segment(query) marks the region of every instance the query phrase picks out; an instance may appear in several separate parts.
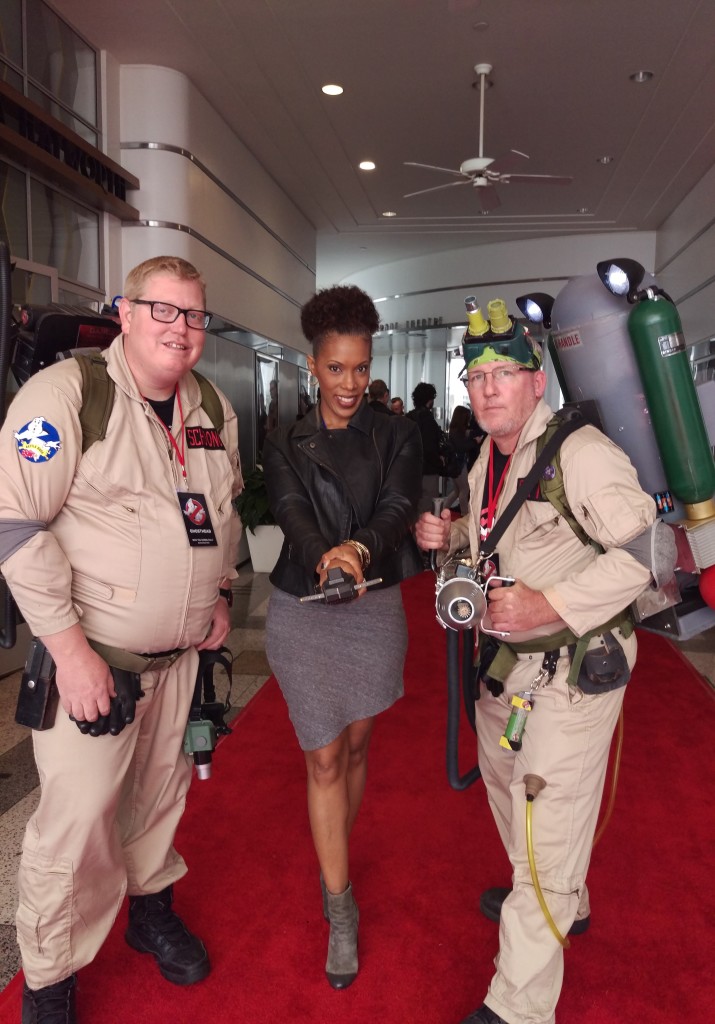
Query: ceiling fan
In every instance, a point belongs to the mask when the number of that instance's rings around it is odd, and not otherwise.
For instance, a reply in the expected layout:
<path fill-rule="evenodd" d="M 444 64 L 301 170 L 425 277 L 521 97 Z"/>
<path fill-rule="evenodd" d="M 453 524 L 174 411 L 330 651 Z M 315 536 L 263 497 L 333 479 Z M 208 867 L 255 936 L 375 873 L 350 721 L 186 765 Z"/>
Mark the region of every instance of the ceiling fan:
<path fill-rule="evenodd" d="M 409 161 L 405 161 L 405 166 L 419 167 L 456 176 L 459 180 L 409 193 L 403 197 L 407 198 L 460 185 L 471 185 L 477 189 L 482 211 L 487 213 L 500 205 L 500 201 L 494 185 L 499 184 L 521 183 L 538 184 L 570 184 L 573 179 L 569 176 L 520 173 L 517 169 L 523 160 L 529 160 L 528 155 L 518 150 L 512 150 L 497 159 L 485 157 L 483 153 L 484 121 L 484 99 L 487 86 L 486 79 L 492 70 L 492 65 L 479 62 L 474 69 L 479 78 L 480 104 L 479 131 L 479 155 L 462 162 L 458 170 Z"/>

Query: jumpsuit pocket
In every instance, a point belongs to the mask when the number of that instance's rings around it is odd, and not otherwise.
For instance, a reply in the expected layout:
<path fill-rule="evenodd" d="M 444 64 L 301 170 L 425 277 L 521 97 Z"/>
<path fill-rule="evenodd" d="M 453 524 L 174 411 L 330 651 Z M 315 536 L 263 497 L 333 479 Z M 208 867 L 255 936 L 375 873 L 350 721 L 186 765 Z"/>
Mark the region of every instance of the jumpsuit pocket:
<path fill-rule="evenodd" d="M 523 522 L 529 537 L 541 540 L 545 539 L 554 530 L 558 528 L 560 515 L 550 501 L 537 501 L 527 500 L 523 506 Z"/>
<path fill-rule="evenodd" d="M 31 960 L 49 954 L 58 970 L 72 974 L 72 961 L 70 943 L 73 895 L 73 875 L 70 861 L 64 858 L 52 859 L 24 849 L 19 879 L 19 900 L 16 918 L 18 941 L 24 956 Z M 67 963 L 56 963 L 57 956 Z"/>

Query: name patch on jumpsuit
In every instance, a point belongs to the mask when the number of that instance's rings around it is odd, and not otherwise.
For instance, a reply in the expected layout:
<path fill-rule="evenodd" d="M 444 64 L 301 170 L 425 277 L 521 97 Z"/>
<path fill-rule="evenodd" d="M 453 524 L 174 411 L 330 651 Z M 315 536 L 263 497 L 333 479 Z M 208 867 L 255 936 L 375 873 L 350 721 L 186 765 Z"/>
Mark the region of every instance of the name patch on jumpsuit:
<path fill-rule="evenodd" d="M 186 427 L 187 448 L 202 448 L 209 449 L 224 450 L 224 445 L 219 432 L 215 428 L 209 429 L 200 426 Z"/>
<path fill-rule="evenodd" d="M 19 454 L 28 461 L 35 464 L 44 463 L 53 458 L 62 447 L 62 444 L 58 430 L 41 415 L 32 419 L 17 431 L 14 434 Z"/>

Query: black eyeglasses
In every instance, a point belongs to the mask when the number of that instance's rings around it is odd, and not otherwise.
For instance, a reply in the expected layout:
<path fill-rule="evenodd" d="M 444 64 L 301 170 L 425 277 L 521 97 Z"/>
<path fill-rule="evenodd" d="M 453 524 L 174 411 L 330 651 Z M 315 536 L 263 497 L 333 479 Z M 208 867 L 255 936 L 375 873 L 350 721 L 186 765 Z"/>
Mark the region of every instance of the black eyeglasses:
<path fill-rule="evenodd" d="M 175 322 L 182 313 L 189 328 L 207 330 L 212 318 L 212 314 L 204 310 L 188 309 L 183 309 L 172 304 L 155 300 L 134 299 L 130 301 L 136 304 L 149 305 L 152 318 L 159 322 L 170 324 Z"/>

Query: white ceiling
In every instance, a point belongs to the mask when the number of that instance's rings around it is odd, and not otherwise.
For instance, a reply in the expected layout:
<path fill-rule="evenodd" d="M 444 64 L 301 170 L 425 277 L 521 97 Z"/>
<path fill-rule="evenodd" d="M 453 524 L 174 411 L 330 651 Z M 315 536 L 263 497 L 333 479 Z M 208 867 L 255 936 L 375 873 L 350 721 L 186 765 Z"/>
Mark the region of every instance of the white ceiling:
<path fill-rule="evenodd" d="M 318 231 L 318 278 L 330 282 L 395 259 L 498 240 L 591 231 L 655 229 L 715 162 L 715 2 L 709 0 L 252 0 L 50 0 L 55 8 L 94 44 L 110 51 L 122 63 L 154 63 L 184 71 Z M 528 172 L 573 176 L 571 185 L 506 184 L 498 187 L 501 206 L 482 216 L 476 191 L 469 185 L 405 199 L 402 194 L 453 180 L 446 175 L 402 165 L 409 160 L 451 168 L 478 154 L 479 97 L 473 65 L 483 62 L 494 66 L 486 96 L 484 154 L 495 158 L 513 148 L 528 153 Z M 324 82 L 340 82 L 345 94 L 333 99 L 320 93 Z M 655 73 L 651 82 L 635 85 L 628 76 L 641 68 Z M 357 168 L 362 159 L 373 159 L 378 169 L 364 173 Z M 608 165 L 597 162 L 605 154 L 614 158 Z"/>

